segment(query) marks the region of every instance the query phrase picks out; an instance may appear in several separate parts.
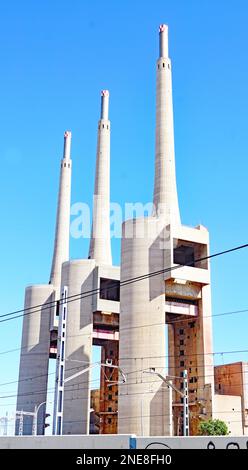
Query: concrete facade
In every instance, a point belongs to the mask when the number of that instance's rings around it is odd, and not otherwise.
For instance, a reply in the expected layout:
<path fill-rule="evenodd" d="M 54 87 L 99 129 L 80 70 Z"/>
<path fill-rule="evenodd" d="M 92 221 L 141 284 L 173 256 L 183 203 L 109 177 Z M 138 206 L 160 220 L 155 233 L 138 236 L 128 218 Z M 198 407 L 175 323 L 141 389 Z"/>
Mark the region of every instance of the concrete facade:
<path fill-rule="evenodd" d="M 162 388 L 162 381 L 157 379 L 144 379 L 145 369 L 154 368 L 158 372 L 167 375 L 166 359 L 169 355 L 168 368 L 169 376 L 181 377 L 184 369 L 189 370 L 189 381 L 194 380 L 194 388 L 189 388 L 190 395 L 189 400 L 190 406 L 200 399 L 206 401 L 210 417 L 213 391 L 213 372 L 210 280 L 209 263 L 197 260 L 209 254 L 208 231 L 203 227 L 192 228 L 181 225 L 176 184 L 174 146 L 171 64 L 168 54 L 168 29 L 166 25 L 161 25 L 159 34 L 160 56 L 157 62 L 156 135 L 156 148 L 154 194 L 154 209 L 152 217 L 125 222 L 123 227 L 121 269 L 121 282 L 128 278 L 160 270 L 159 275 L 121 288 L 120 337 L 120 366 L 128 373 L 134 373 L 135 368 L 144 370 L 136 374 L 136 380 L 132 386 L 128 384 L 119 391 L 119 433 L 132 432 L 140 435 L 142 418 L 138 406 L 138 393 L 143 392 L 143 408 L 147 417 L 144 426 L 146 435 L 164 435 L 168 433 L 169 408 L 161 406 L 163 400 L 161 396 L 156 400 L 158 390 Z M 173 392 L 174 434 L 182 433 L 182 401 L 177 393 Z M 132 238 L 128 238 L 130 224 L 139 232 L 141 225 L 144 233 L 141 238 L 136 232 Z M 168 326 L 168 344 L 165 340 L 165 322 Z M 129 419 L 124 420 L 127 403 L 129 407 Z M 180 390 L 182 380 L 177 378 L 176 385 Z M 151 381 L 157 383 L 151 388 Z M 153 428 L 152 421 L 156 423 Z"/>
<path fill-rule="evenodd" d="M 183 372 L 187 370 L 189 384 L 190 435 L 196 435 L 201 419 L 218 418 L 228 422 L 231 433 L 248 433 L 248 415 L 247 364 L 241 363 L 213 367 L 210 264 L 207 258 L 210 252 L 208 230 L 201 225 L 193 228 L 181 224 L 176 182 L 171 64 L 168 52 L 168 26 L 161 25 L 159 31 L 159 57 L 156 64 L 156 134 L 153 209 L 151 216 L 128 220 L 123 223 L 120 268 L 112 265 L 110 233 L 110 141 L 109 92 L 105 89 L 101 94 L 101 111 L 98 126 L 92 228 L 88 259 L 69 260 L 70 193 L 71 189 L 71 161 L 70 156 L 71 134 L 68 130 L 64 136 L 64 152 L 61 166 L 54 251 L 49 284 L 30 286 L 26 288 L 18 391 L 17 410 L 33 412 L 35 407 L 46 401 L 49 357 L 57 359 L 55 390 L 54 433 L 65 434 L 89 434 L 91 428 L 103 434 L 134 434 L 138 436 L 163 436 L 182 435 L 183 396 L 177 391 L 171 390 L 157 374 L 172 380 L 178 391 L 182 389 Z M 92 345 L 101 346 L 101 373 L 99 393 L 95 392 L 97 399 L 91 400 Z M 24 434 L 32 434 L 32 418 L 24 418 Z M 38 424 L 38 434 L 44 434 L 44 406 Z M 93 426 L 91 404 L 96 406 Z M 125 373 L 126 380 L 122 380 L 121 370 Z"/>

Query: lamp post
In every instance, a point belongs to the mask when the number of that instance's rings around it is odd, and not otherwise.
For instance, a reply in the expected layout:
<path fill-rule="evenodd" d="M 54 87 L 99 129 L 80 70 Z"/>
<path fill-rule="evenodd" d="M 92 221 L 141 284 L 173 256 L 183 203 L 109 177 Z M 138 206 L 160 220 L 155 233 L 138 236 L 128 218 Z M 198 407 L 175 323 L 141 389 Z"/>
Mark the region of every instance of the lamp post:
<path fill-rule="evenodd" d="M 41 407 L 42 406 L 47 403 L 46 402 L 45 400 L 44 402 L 40 403 L 37 407 L 37 404 L 35 407 L 33 421 L 33 430 L 32 434 L 35 435 L 37 435 L 38 429 L 38 413 Z"/>

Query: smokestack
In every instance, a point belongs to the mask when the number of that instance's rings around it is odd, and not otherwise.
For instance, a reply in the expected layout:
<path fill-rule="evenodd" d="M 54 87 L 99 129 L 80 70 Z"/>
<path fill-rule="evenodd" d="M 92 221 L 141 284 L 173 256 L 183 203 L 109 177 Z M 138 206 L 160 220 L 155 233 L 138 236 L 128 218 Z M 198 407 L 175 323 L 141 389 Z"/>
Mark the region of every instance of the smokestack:
<path fill-rule="evenodd" d="M 94 193 L 93 210 L 93 220 L 90 244 L 89 255 L 89 259 L 95 259 L 97 264 L 101 264 L 112 265 L 111 245 L 110 236 L 110 122 L 108 118 L 109 98 L 109 93 L 106 89 L 101 92 L 101 112 L 100 119 L 98 123 L 98 137 Z"/>
<path fill-rule="evenodd" d="M 171 62 L 168 56 L 168 26 L 163 24 L 159 28 L 159 57 L 157 63 L 156 100 L 156 156 L 155 169 L 154 196 L 153 200 L 154 204 L 154 215 L 163 217 L 168 225 L 170 223 L 180 224 L 180 217 L 176 183 L 175 162 L 174 139 L 173 109 L 172 92 Z"/>
<path fill-rule="evenodd" d="M 68 261 L 69 257 L 69 240 L 70 218 L 70 208 L 71 186 L 71 172 L 72 162 L 70 158 L 71 140 L 71 132 L 67 130 L 64 134 L 64 145 L 63 158 L 61 162 L 60 180 L 59 193 L 57 209 L 57 215 L 55 235 L 54 250 L 51 272 L 50 279 L 50 284 L 54 285 L 56 289 L 60 292 L 61 274 L 61 267 L 63 262 Z"/>
<path fill-rule="evenodd" d="M 168 58 L 168 26 L 164 24 L 161 24 L 159 28 L 159 57 L 163 57 Z"/>
<path fill-rule="evenodd" d="M 63 159 L 66 160 L 70 160 L 71 144 L 71 132 L 69 131 L 65 131 L 64 136 L 64 146 Z"/>

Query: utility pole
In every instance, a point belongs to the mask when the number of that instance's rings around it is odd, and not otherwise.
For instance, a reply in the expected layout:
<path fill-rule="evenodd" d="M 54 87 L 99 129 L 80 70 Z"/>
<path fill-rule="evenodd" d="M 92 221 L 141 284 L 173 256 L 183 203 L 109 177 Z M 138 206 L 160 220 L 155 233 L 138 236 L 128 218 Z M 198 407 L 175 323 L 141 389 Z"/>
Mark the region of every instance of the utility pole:
<path fill-rule="evenodd" d="M 183 435 L 185 436 L 189 436 L 189 413 L 188 394 L 188 379 L 187 370 L 184 370 L 183 373 Z"/>
<path fill-rule="evenodd" d="M 3 430 L 3 436 L 7 436 L 8 426 L 8 412 L 6 412 L 6 415 L 2 417 L 0 417 L 0 423 L 4 423 L 2 424 Z"/>
<path fill-rule="evenodd" d="M 34 437 L 37 433 L 37 405 L 35 405 L 34 413 L 33 418 L 32 433 L 32 434 Z"/>
<path fill-rule="evenodd" d="M 22 436 L 23 434 L 23 419 L 24 419 L 23 415 L 23 411 L 21 411 L 19 417 L 19 433 L 18 431 L 19 436 Z"/>
<path fill-rule="evenodd" d="M 59 329 L 58 342 L 56 378 L 55 393 L 54 411 L 53 424 L 53 434 L 58 435 L 62 435 L 63 413 L 64 389 L 65 360 L 66 335 L 67 313 L 67 293 L 68 289 L 65 285 L 61 294 L 61 300 L 59 316 Z"/>

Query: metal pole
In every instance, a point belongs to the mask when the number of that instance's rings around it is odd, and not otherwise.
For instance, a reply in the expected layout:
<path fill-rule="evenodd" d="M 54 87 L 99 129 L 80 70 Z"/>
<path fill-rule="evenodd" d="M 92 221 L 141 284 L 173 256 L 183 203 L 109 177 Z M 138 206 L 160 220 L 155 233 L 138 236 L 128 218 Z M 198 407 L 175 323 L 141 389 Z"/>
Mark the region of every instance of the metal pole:
<path fill-rule="evenodd" d="M 7 436 L 8 430 L 8 412 L 6 412 L 5 422 L 4 431 L 4 436 Z"/>
<path fill-rule="evenodd" d="M 23 434 L 23 411 L 21 411 L 19 417 L 19 436 L 22 436 Z"/>
<path fill-rule="evenodd" d="M 59 328 L 57 359 L 56 376 L 55 396 L 54 409 L 53 434 L 58 435 L 62 435 L 63 427 L 63 412 L 64 390 L 64 385 L 65 381 L 64 377 L 65 373 L 65 359 L 66 337 L 67 315 L 67 293 L 68 289 L 67 286 L 64 286 L 61 296 L 62 300 L 60 305 Z"/>
<path fill-rule="evenodd" d="M 33 418 L 32 433 L 33 436 L 37 434 L 37 405 L 35 405 Z"/>
<path fill-rule="evenodd" d="M 183 373 L 183 390 L 184 394 L 183 399 L 183 435 L 185 436 L 189 436 L 189 414 L 188 395 L 188 379 L 187 370 L 184 370 Z"/>
<path fill-rule="evenodd" d="M 38 413 L 41 407 L 42 406 L 47 403 L 45 402 L 47 401 L 40 403 L 37 407 L 37 405 L 35 406 L 33 422 L 33 430 L 32 434 L 34 435 L 38 435 Z"/>

